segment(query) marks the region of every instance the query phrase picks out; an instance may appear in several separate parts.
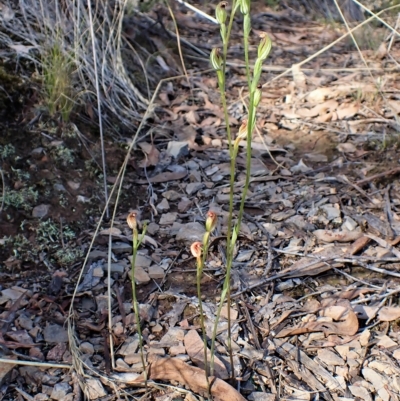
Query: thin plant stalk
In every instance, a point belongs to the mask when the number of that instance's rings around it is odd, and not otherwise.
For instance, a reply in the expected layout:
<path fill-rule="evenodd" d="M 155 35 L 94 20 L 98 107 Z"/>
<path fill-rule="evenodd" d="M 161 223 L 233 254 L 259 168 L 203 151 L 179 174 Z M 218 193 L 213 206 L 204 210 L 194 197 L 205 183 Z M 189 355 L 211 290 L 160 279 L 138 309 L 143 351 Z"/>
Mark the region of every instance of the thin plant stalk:
<path fill-rule="evenodd" d="M 224 27 L 226 16 L 224 12 L 226 6 L 225 3 L 220 3 L 216 10 L 216 17 L 221 26 L 221 35 L 224 48 L 222 57 L 218 55 L 218 51 L 213 50 L 210 57 L 211 63 L 217 73 L 218 81 L 226 122 L 230 155 L 231 159 L 230 168 L 230 191 L 229 214 L 227 237 L 227 250 L 226 273 L 219 305 L 213 330 L 211 348 L 211 376 L 214 372 L 214 354 L 218 323 L 225 298 L 227 298 L 228 335 L 227 342 L 230 357 L 232 378 L 234 378 L 233 363 L 233 356 L 231 342 L 231 319 L 230 310 L 231 300 L 230 281 L 234 250 L 239 233 L 244 211 L 244 205 L 250 182 L 251 160 L 251 142 L 256 120 L 256 108 L 261 99 L 261 89 L 258 87 L 261 74 L 262 63 L 268 55 L 271 48 L 271 43 L 269 39 L 266 35 L 262 35 L 260 43 L 258 47 L 258 56 L 255 62 L 252 77 L 250 71 L 248 50 L 249 36 L 251 30 L 250 11 L 250 4 L 251 0 L 237 0 L 237 4 L 234 0 L 233 8 L 230 20 L 230 29 L 233 19 L 233 15 L 239 5 L 244 18 L 244 41 L 246 72 L 248 85 L 250 93 L 250 101 L 248 113 L 248 120 L 243 120 L 242 125 L 239 130 L 238 136 L 232 146 L 231 136 L 229 128 L 229 119 L 225 91 L 226 84 L 225 79 L 225 74 L 228 40 L 229 40 Z M 245 185 L 242 192 L 238 218 L 232 230 L 233 205 L 236 159 L 238 151 L 239 141 L 245 138 L 247 139 L 246 166 L 246 176 Z"/>
<path fill-rule="evenodd" d="M 208 393 L 209 397 L 211 397 L 211 389 L 209 379 L 209 370 L 207 352 L 208 348 L 207 343 L 207 338 L 204 321 L 204 316 L 202 300 L 201 285 L 201 279 L 203 271 L 204 265 L 205 254 L 206 249 L 201 249 L 202 245 L 199 241 L 192 244 L 191 249 L 192 255 L 196 258 L 197 270 L 196 275 L 197 289 L 197 293 L 199 305 L 200 319 L 200 323 L 202 331 L 203 343 L 204 357 L 205 373 L 207 385 Z"/>
<path fill-rule="evenodd" d="M 127 221 L 129 226 L 133 231 L 132 236 L 132 249 L 131 272 L 132 294 L 132 302 L 135 316 L 136 324 L 136 329 L 138 334 L 139 340 L 139 346 L 143 371 L 145 381 L 145 385 L 147 388 L 147 377 L 146 364 L 144 356 L 144 351 L 142 334 L 140 320 L 139 308 L 137 298 L 136 286 L 135 275 L 135 265 L 137 253 L 145 235 L 146 230 L 146 226 L 143 227 L 142 233 L 139 238 L 137 227 L 136 213 L 133 212 L 128 215 Z"/>
<path fill-rule="evenodd" d="M 197 291 L 200 314 L 200 318 L 203 340 L 204 357 L 205 371 L 208 391 L 209 399 L 212 399 L 210 382 L 209 380 L 210 372 L 207 353 L 208 353 L 207 336 L 204 321 L 204 316 L 202 300 L 201 285 L 201 279 L 207 256 L 208 253 L 210 236 L 217 226 L 217 216 L 215 212 L 209 211 L 207 214 L 205 225 L 206 231 L 203 237 L 203 243 L 197 242 L 193 243 L 191 247 L 191 253 L 196 258 L 197 270 L 196 280 L 197 282 Z"/>

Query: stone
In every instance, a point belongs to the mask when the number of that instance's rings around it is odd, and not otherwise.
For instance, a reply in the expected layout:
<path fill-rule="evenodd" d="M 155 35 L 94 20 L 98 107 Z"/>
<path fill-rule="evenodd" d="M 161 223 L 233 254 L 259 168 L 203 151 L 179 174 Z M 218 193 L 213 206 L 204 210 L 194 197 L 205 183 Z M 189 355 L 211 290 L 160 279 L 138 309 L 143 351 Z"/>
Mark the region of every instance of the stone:
<path fill-rule="evenodd" d="M 141 363 L 141 356 L 140 352 L 136 353 L 133 353 L 129 354 L 124 357 L 124 362 L 130 365 L 137 364 Z M 146 352 L 144 355 L 145 361 L 146 359 Z"/>
<path fill-rule="evenodd" d="M 168 200 L 165 198 L 162 199 L 162 200 L 156 207 L 159 212 L 165 212 L 169 210 L 170 208 Z"/>
<path fill-rule="evenodd" d="M 184 241 L 186 244 L 190 245 L 194 242 L 198 241 L 202 241 L 204 233 L 205 233 L 205 226 L 197 222 L 191 222 L 186 224 L 181 225 L 181 227 L 176 236 L 176 240 L 180 241 Z"/>
<path fill-rule="evenodd" d="M 345 365 L 345 361 L 338 355 L 332 351 L 328 349 L 323 348 L 318 350 L 317 354 L 319 359 L 325 363 L 326 365 L 333 366 L 331 365 L 337 366 L 341 366 Z"/>
<path fill-rule="evenodd" d="M 51 398 L 54 400 L 60 400 L 60 401 L 64 400 L 67 394 L 68 393 L 72 390 L 70 385 L 66 382 L 56 383 L 51 394 Z"/>
<path fill-rule="evenodd" d="M 251 401 L 275 401 L 276 399 L 276 395 L 271 393 L 258 392 L 256 391 L 257 392 L 253 392 L 248 396 L 248 400 Z"/>
<path fill-rule="evenodd" d="M 148 274 L 143 268 L 144 267 L 136 266 L 135 269 L 135 273 L 134 275 L 136 283 L 139 284 L 147 283 L 151 280 Z M 129 270 L 128 275 L 131 280 L 132 278 L 132 274 L 131 270 Z"/>
<path fill-rule="evenodd" d="M 175 356 L 180 354 L 184 354 L 186 353 L 186 349 L 184 345 L 180 341 L 179 345 L 173 346 L 169 348 L 169 353 L 171 356 Z"/>
<path fill-rule="evenodd" d="M 131 253 L 132 251 L 132 244 L 130 244 L 123 242 L 115 242 L 112 246 L 112 251 L 116 254 Z"/>
<path fill-rule="evenodd" d="M 165 274 L 163 269 L 159 266 L 155 265 L 153 265 L 148 268 L 148 274 L 151 279 L 163 279 Z"/>
<path fill-rule="evenodd" d="M 33 208 L 32 213 L 32 217 L 37 218 L 43 218 L 47 215 L 48 215 L 50 209 L 50 205 L 42 204 L 43 205 L 39 205 Z"/>
<path fill-rule="evenodd" d="M 138 334 L 134 334 L 136 335 L 127 338 L 117 353 L 119 355 L 125 356 L 127 355 L 136 353 L 139 343 L 139 339 Z"/>
<path fill-rule="evenodd" d="M 0 385 L 3 385 L 7 378 L 10 373 L 16 365 L 12 363 L 0 363 Z M 12 356 L 8 356 L 7 359 L 17 359 L 17 358 Z"/>
<path fill-rule="evenodd" d="M 94 345 L 89 342 L 84 342 L 80 344 L 79 348 L 81 352 L 85 354 L 92 355 L 94 354 Z"/>
<path fill-rule="evenodd" d="M 62 343 L 56 344 L 52 349 L 51 348 L 47 354 L 47 360 L 52 361 L 60 362 L 63 358 L 63 356 L 67 349 L 66 343 L 64 342 L 60 342 Z"/>
<path fill-rule="evenodd" d="M 184 340 L 185 336 L 185 332 L 184 330 L 177 327 L 170 327 L 166 334 L 161 338 L 160 343 L 161 346 L 170 346 L 175 345 L 179 342 Z"/>
<path fill-rule="evenodd" d="M 168 200 L 173 201 L 177 200 L 182 198 L 182 194 L 178 193 L 178 192 L 173 190 L 169 190 L 162 193 L 162 196 Z"/>
<path fill-rule="evenodd" d="M 166 213 L 161 216 L 159 223 L 161 225 L 170 225 L 174 223 L 176 221 L 177 217 L 177 213 L 175 212 L 169 212 L 171 213 Z"/>
<path fill-rule="evenodd" d="M 93 378 L 86 380 L 86 387 L 88 391 L 89 399 L 92 400 L 96 400 L 100 398 L 101 397 L 105 397 L 107 394 L 104 389 L 102 384 L 99 379 Z"/>
<path fill-rule="evenodd" d="M 23 329 L 27 330 L 31 330 L 33 327 L 33 323 L 31 319 L 23 313 L 18 317 L 17 321 L 18 325 Z"/>
<path fill-rule="evenodd" d="M 159 225 L 153 222 L 151 222 L 147 227 L 147 232 L 149 235 L 153 235 L 157 233 L 159 230 Z"/>
<path fill-rule="evenodd" d="M 204 184 L 201 182 L 195 182 L 187 184 L 186 189 L 186 193 L 189 195 L 193 195 L 198 192 L 198 191 L 204 187 Z"/>
<path fill-rule="evenodd" d="M 164 348 L 150 347 L 148 353 L 150 354 L 162 356 L 165 356 L 165 352 Z"/>
<path fill-rule="evenodd" d="M 116 360 L 116 367 L 121 370 L 127 370 L 127 372 L 130 368 L 129 365 L 122 359 L 120 358 Z"/>
<path fill-rule="evenodd" d="M 158 334 L 162 332 L 163 331 L 163 327 L 158 323 L 156 325 L 151 328 L 151 332 L 155 334 Z"/>
<path fill-rule="evenodd" d="M 43 334 L 45 342 L 53 344 L 54 343 L 59 343 L 68 342 L 68 334 L 66 329 L 62 326 L 55 324 L 47 324 L 43 331 Z"/>

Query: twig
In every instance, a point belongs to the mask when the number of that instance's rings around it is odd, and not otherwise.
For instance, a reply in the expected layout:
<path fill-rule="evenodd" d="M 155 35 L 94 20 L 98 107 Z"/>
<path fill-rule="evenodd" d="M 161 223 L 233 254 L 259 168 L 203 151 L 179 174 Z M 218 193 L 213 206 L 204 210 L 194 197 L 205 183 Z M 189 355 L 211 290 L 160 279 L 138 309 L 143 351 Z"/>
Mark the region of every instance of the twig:
<path fill-rule="evenodd" d="M 392 175 L 399 173 L 400 173 L 400 167 L 399 167 L 386 171 L 382 173 L 376 174 L 361 180 L 357 181 L 356 185 L 361 185 L 377 179 Z"/>

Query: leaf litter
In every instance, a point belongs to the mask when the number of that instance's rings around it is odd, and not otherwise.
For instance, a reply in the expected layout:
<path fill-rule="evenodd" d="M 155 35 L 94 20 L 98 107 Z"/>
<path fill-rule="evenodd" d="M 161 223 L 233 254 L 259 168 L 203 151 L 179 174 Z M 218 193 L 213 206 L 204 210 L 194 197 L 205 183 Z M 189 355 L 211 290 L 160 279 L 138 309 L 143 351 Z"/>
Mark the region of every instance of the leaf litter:
<path fill-rule="evenodd" d="M 309 31 L 293 24 L 286 29 L 272 23 L 274 47 L 273 65 L 291 69 L 291 75 L 275 80 L 265 89 L 257 132 L 252 145 L 252 179 L 233 266 L 232 299 L 234 367 L 230 365 L 227 349 L 227 319 L 222 317 L 217 333 L 217 363 L 213 394 L 216 400 L 326 399 L 331 400 L 398 400 L 400 391 L 400 352 L 398 291 L 400 220 L 399 216 L 400 192 L 395 141 L 376 152 L 377 140 L 396 127 L 398 74 L 386 59 L 375 60 L 378 69 L 386 74 L 380 90 L 388 102 L 376 98 L 376 86 L 354 56 L 349 66 L 354 72 L 329 70 L 332 55 L 340 61 L 353 54 L 340 43 L 303 69 L 287 55 L 293 52 L 304 59 L 322 44 L 331 42 L 338 33 L 316 24 Z M 148 368 L 147 377 L 151 382 L 149 397 L 159 400 L 175 397 L 189 400 L 207 394 L 198 305 L 195 289 L 195 264 L 188 247 L 203 236 L 205 213 L 212 208 L 219 216 L 218 234 L 212 241 L 202 283 L 207 333 L 212 329 L 225 262 L 223 235 L 227 227 L 229 160 L 221 110 L 215 95 L 216 79 L 204 76 L 190 79 L 198 94 L 194 103 L 183 80 L 171 91 L 160 92 L 158 120 L 162 125 L 151 142 L 139 142 L 134 180 L 136 191 L 152 191 L 152 205 L 138 205 L 150 223 L 145 243 L 138 256 L 135 272 Z M 131 248 L 129 231 L 125 224 L 126 212 L 116 216 L 113 228 L 105 225 L 99 233 L 87 232 L 96 240 L 74 300 L 75 342 L 71 342 L 65 323 L 78 271 L 55 273 L 47 293 L 11 273 L 1 292 L 0 346 L 2 354 L 0 384 L 9 388 L 12 377 L 24 377 L 24 382 L 14 388 L 20 398 L 36 400 L 81 400 L 78 380 L 64 367 L 72 365 L 78 354 L 88 399 L 112 399 L 114 392 L 131 397 L 142 397 L 146 389 L 134 386 L 144 380 L 129 286 Z M 232 123 L 238 125 L 244 113 L 242 103 L 231 103 Z M 244 180 L 244 158 L 238 160 L 236 186 L 239 190 Z M 237 99 L 241 82 L 232 81 L 230 96 Z M 111 291 L 112 319 L 108 328 L 109 287 Z M 194 41 L 209 33 L 204 24 Z M 175 16 L 185 22 L 185 15 L 177 8 Z M 233 369 L 237 383 L 226 381 Z M 110 255 L 105 241 L 110 236 L 112 243 Z M 23 362 L 33 362 L 33 366 L 19 366 Z M 395 55 L 399 50 L 394 46 L 390 51 Z"/>

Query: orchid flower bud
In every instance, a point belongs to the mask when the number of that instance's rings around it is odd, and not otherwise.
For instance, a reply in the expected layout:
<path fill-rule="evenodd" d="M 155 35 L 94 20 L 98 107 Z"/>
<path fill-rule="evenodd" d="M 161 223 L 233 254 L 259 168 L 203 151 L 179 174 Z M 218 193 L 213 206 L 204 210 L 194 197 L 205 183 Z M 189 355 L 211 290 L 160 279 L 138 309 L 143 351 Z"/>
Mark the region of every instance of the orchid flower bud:
<path fill-rule="evenodd" d="M 210 61 L 212 66 L 215 71 L 217 71 L 221 70 L 223 61 L 221 56 L 220 55 L 220 50 L 217 48 L 213 48 L 210 55 Z"/>
<path fill-rule="evenodd" d="M 257 107 L 259 104 L 261 100 L 262 96 L 262 89 L 261 85 L 258 85 L 257 88 L 254 93 L 254 98 L 253 102 L 255 107 Z"/>
<path fill-rule="evenodd" d="M 240 10 L 243 15 L 245 15 L 249 14 L 250 10 L 250 0 L 239 0 L 240 4 Z"/>
<path fill-rule="evenodd" d="M 261 39 L 258 48 L 258 58 L 261 60 L 265 60 L 270 52 L 272 45 L 272 43 L 269 37 L 266 33 L 263 33 L 259 35 Z"/>
<path fill-rule="evenodd" d="M 216 228 L 217 223 L 218 219 L 216 213 L 212 211 L 208 211 L 207 216 L 206 222 L 205 223 L 206 231 L 210 233 Z"/>
<path fill-rule="evenodd" d="M 225 24 L 227 17 L 227 15 L 226 8 L 228 4 L 226 1 L 222 1 L 217 5 L 215 13 L 217 21 L 221 25 Z"/>

